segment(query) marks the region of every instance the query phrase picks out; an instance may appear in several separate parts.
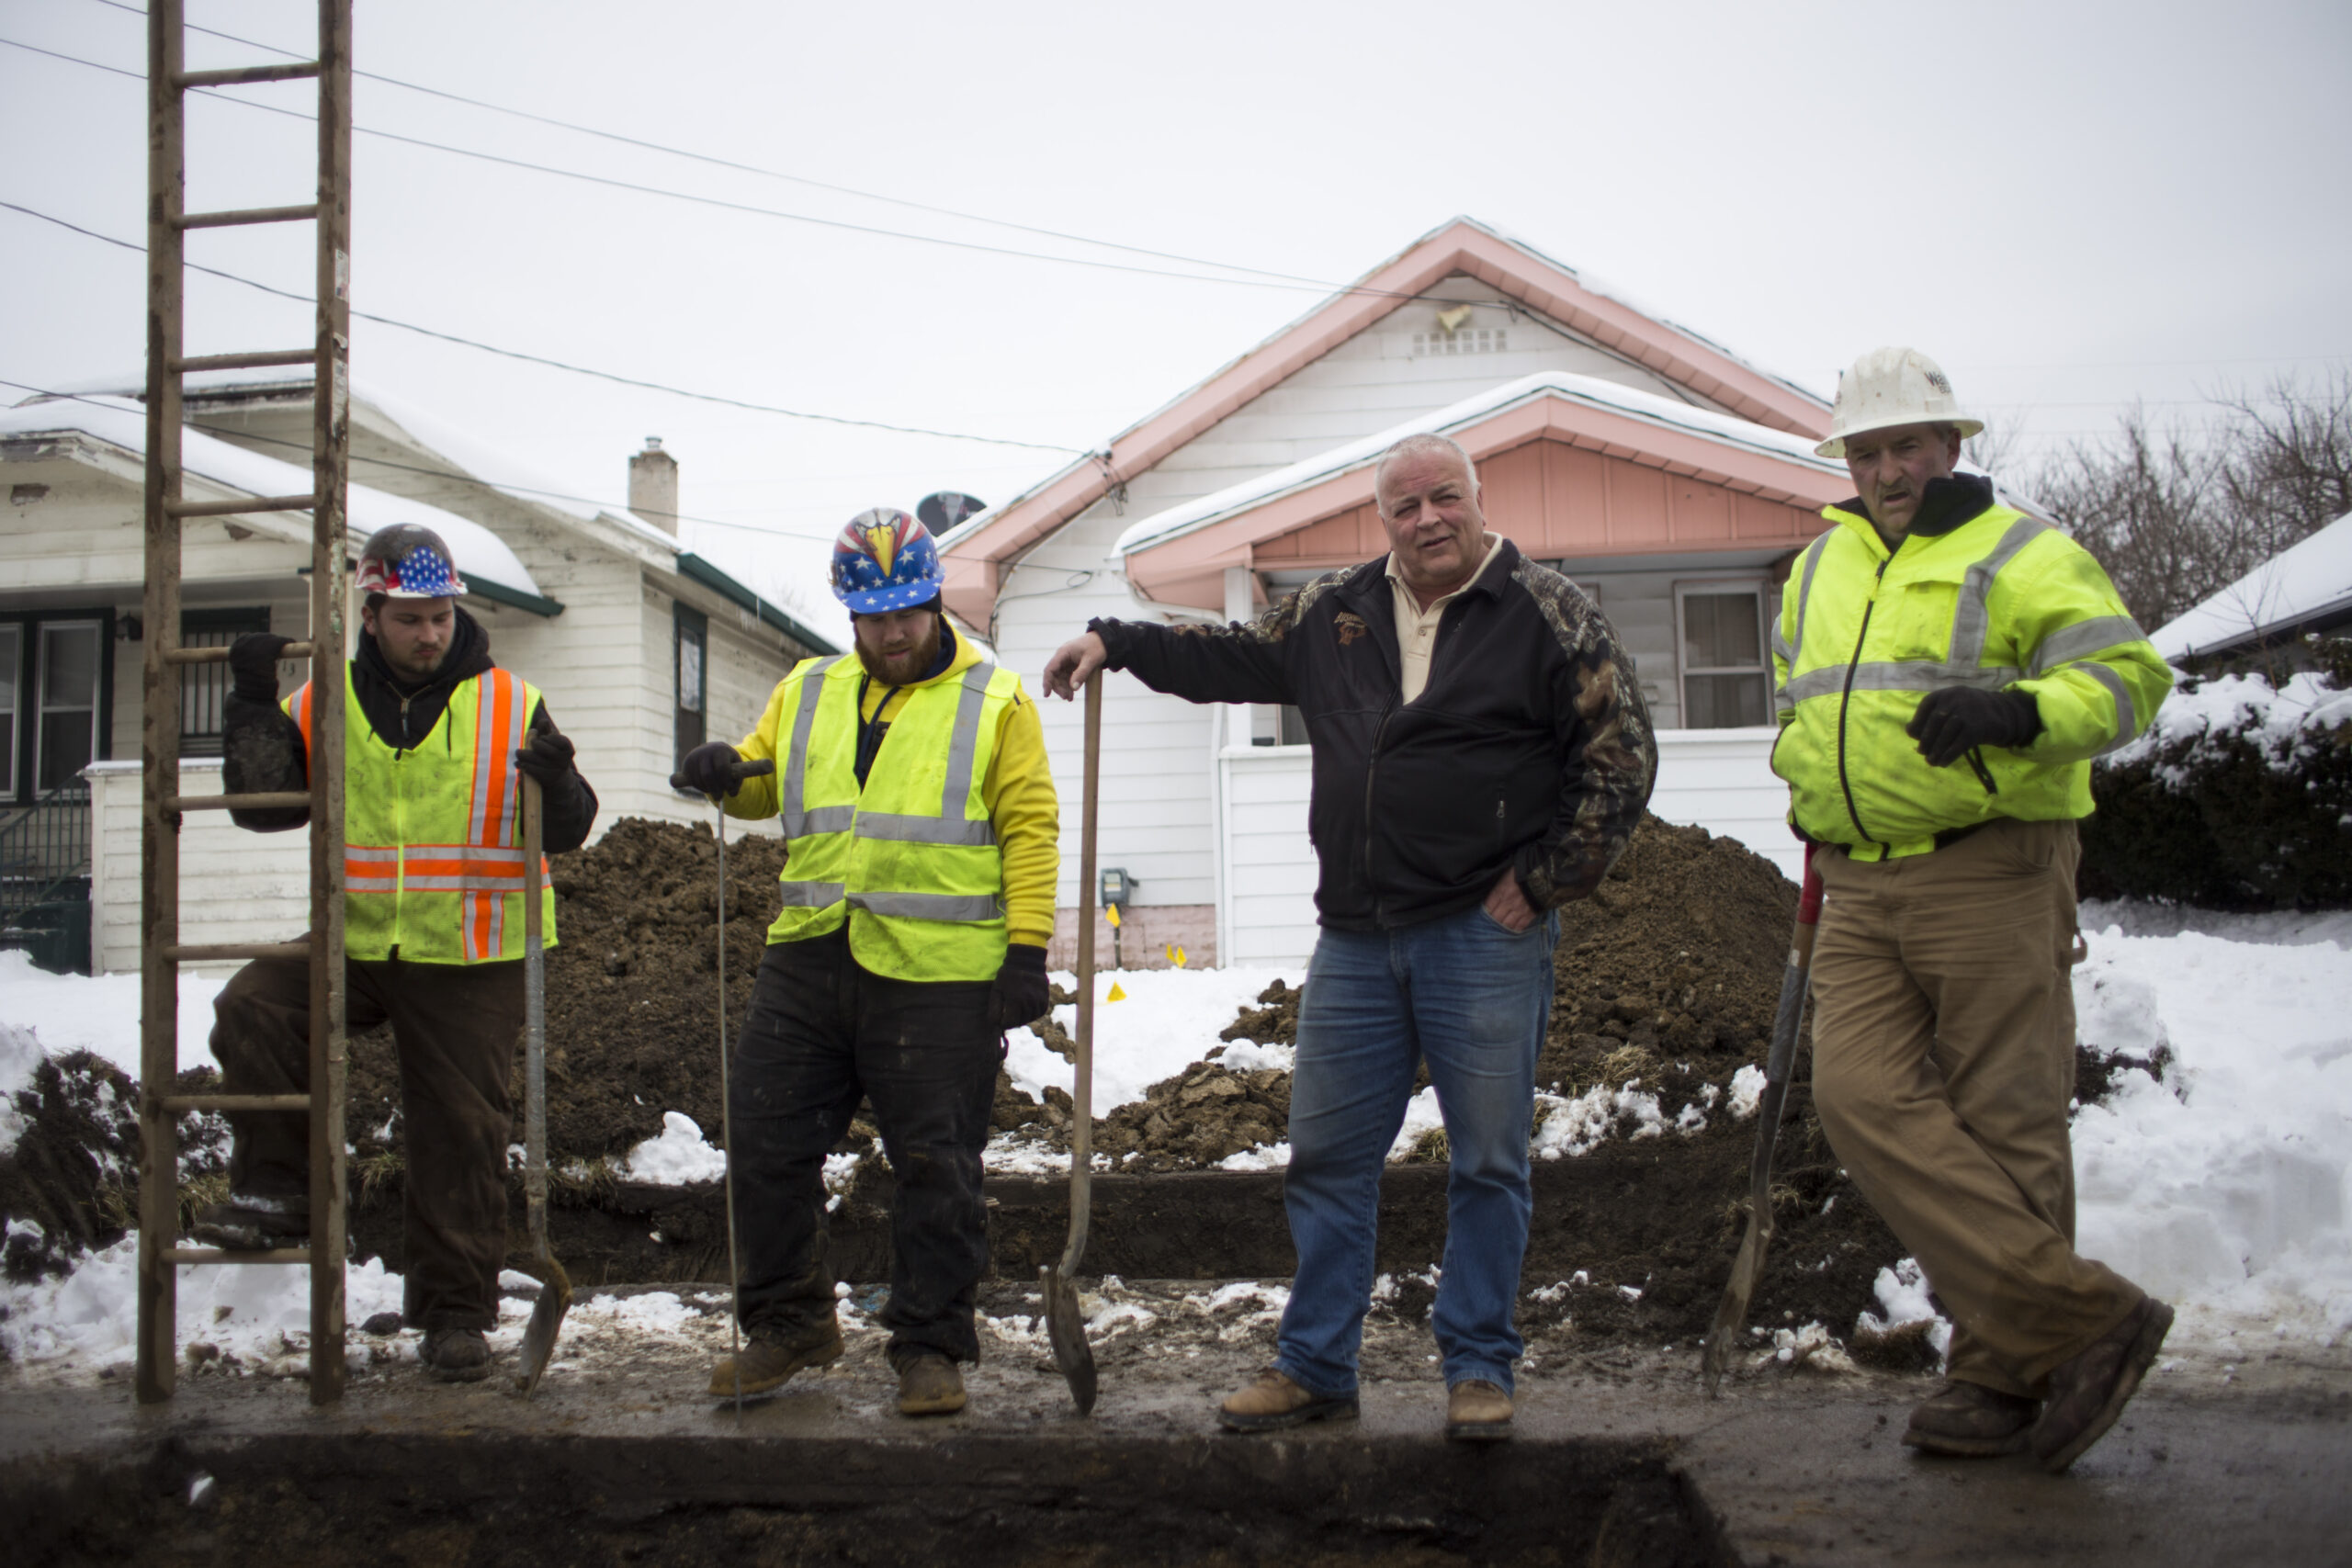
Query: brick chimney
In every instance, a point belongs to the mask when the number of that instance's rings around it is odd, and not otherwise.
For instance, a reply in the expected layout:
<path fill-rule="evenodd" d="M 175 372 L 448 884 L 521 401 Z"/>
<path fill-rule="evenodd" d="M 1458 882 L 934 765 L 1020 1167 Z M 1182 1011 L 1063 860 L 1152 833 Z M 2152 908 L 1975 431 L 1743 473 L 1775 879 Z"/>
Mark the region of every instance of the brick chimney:
<path fill-rule="evenodd" d="M 628 502 L 630 511 L 646 522 L 674 536 L 678 533 L 678 463 L 663 450 L 660 436 L 647 436 L 644 449 L 629 458 Z"/>

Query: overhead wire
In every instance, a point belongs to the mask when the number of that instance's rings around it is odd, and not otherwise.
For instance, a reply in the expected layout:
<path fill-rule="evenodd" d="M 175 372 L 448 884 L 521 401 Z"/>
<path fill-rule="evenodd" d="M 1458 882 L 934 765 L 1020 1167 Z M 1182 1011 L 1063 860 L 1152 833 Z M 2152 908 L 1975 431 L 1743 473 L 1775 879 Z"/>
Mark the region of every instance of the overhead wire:
<path fill-rule="evenodd" d="M 970 434 L 797 410 L 686 389 L 504 347 L 354 308 L 350 313 L 355 318 L 497 355 L 618 384 L 754 412 L 903 434 L 1004 446 L 1076 457 L 1086 456 L 1085 449 L 1068 446 Z M 107 235 L 16 202 L 0 199 L 0 207 L 117 247 L 144 254 L 145 245 Z M 313 303 L 313 295 L 280 288 L 220 269 L 187 261 L 186 268 L 306 305 Z"/>

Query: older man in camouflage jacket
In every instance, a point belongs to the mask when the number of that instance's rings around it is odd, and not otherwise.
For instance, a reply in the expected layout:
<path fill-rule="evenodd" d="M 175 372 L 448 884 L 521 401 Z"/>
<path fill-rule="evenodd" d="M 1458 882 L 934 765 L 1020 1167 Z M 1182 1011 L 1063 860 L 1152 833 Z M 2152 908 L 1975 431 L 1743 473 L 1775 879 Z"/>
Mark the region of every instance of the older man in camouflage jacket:
<path fill-rule="evenodd" d="M 1446 1122 L 1450 1164 L 1448 1240 L 1432 1321 L 1449 1388 L 1447 1435 L 1471 1440 L 1509 1436 L 1514 1363 L 1524 1348 L 1512 1321 L 1532 1206 L 1529 1164 L 1533 1073 L 1553 996 L 1557 907 L 1589 893 L 1625 848 L 1653 786 L 1656 750 L 1631 661 L 1593 604 L 1571 582 L 1487 530 L 1471 459 L 1442 435 L 1400 440 L 1380 458 L 1374 490 L 1391 553 L 1313 581 L 1251 624 L 1216 628 L 1099 620 L 1056 653 L 1044 672 L 1046 691 L 1067 697 L 1099 667 L 1127 670 L 1150 687 L 1192 700 L 1295 705 L 1314 749 L 1311 835 L 1319 852 L 1319 937 L 1302 1000 L 1284 1198 L 1299 1265 L 1273 1367 L 1219 1407 L 1226 1427 L 1257 1431 L 1357 1413 L 1357 1357 L 1374 1271 L 1379 1173 L 1425 1059 Z"/>

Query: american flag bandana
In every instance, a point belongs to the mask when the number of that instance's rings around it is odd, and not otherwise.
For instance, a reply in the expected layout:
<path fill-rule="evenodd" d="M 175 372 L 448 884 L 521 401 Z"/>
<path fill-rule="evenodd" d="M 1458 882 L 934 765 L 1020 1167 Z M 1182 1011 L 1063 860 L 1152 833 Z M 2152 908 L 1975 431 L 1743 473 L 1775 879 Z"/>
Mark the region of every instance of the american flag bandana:
<path fill-rule="evenodd" d="M 362 558 L 356 575 L 355 587 L 361 593 L 382 592 L 391 596 L 425 598 L 462 596 L 469 592 L 450 561 L 430 547 L 421 545 L 412 548 L 401 561 L 393 564 L 375 558 Z"/>

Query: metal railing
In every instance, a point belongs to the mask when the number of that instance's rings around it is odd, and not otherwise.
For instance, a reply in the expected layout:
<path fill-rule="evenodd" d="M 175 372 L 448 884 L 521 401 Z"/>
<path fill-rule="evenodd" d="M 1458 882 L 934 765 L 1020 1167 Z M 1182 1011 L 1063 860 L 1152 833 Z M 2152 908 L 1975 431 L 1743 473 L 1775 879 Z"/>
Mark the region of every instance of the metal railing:
<path fill-rule="evenodd" d="M 41 796 L 0 825 L 0 919 L 12 919 L 27 909 L 53 901 L 66 883 L 88 877 L 90 870 L 92 796 L 88 782 L 78 778 Z"/>

